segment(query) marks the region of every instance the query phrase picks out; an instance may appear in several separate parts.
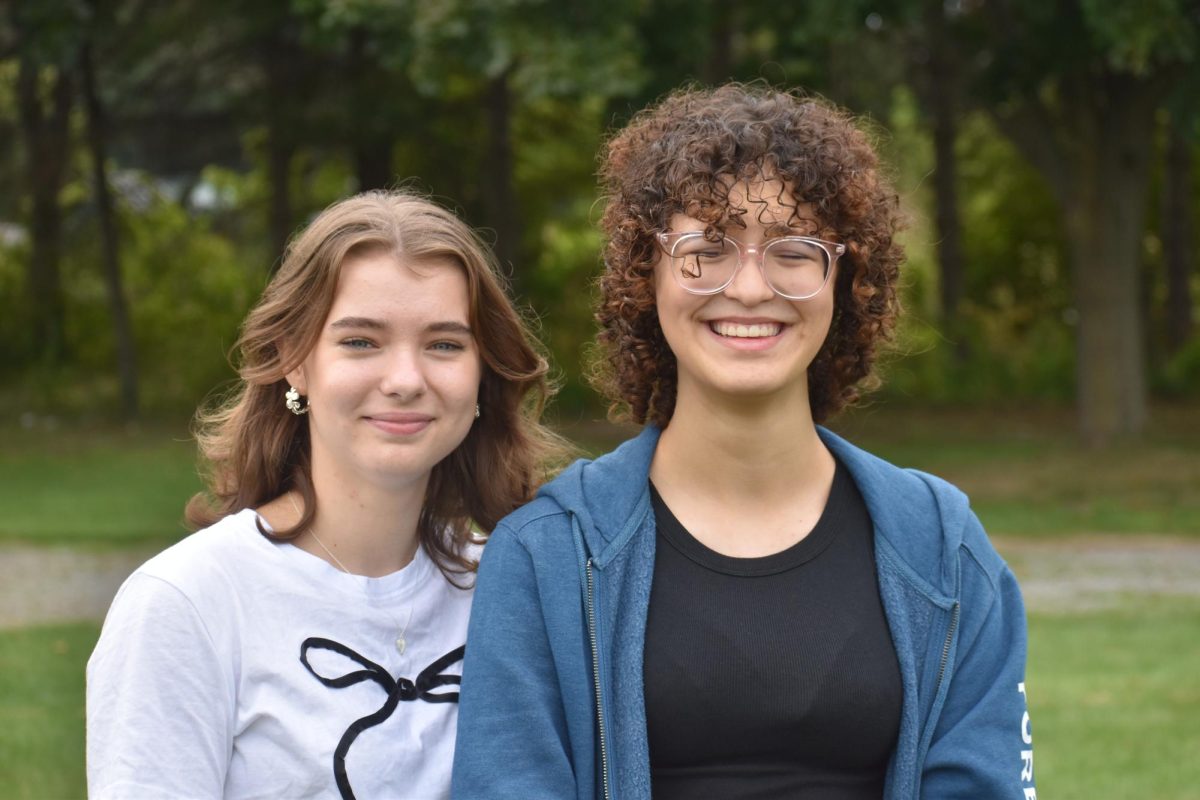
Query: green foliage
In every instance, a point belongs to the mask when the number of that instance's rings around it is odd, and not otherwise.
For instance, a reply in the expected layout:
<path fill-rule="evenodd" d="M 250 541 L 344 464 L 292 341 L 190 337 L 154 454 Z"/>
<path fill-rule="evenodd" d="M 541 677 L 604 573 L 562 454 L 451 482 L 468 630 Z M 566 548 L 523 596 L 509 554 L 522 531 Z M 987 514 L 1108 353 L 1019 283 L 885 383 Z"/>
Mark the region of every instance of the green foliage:
<path fill-rule="evenodd" d="M 989 404 L 998 398 L 1062 402 L 1071 396 L 1075 372 L 1071 308 L 1060 215 L 1042 179 L 1030 169 L 981 113 L 965 118 L 957 144 L 963 247 L 967 267 L 965 295 L 959 317 L 948 324 L 939 320 L 936 233 L 928 210 L 933 202 L 926 179 L 934 161 L 914 96 L 903 88 L 894 92 L 888 126 L 892 136 L 880 142 L 889 160 L 896 165 L 896 180 L 911 226 L 902 236 L 908 257 L 902 272 L 904 307 L 895 347 L 883 358 L 884 396 L 898 400 L 921 400 L 942 404 L 960 403 Z"/>
<path fill-rule="evenodd" d="M 600 274 L 602 241 L 595 223 L 602 207 L 593 198 L 593 162 L 576 157 L 579 152 L 592 153 L 598 150 L 606 105 L 601 97 L 590 96 L 575 100 L 547 97 L 528 103 L 515 122 L 516 138 L 532 145 L 519 150 L 515 173 L 518 191 L 526 214 L 541 223 L 528 226 L 524 251 L 532 254 L 532 269 L 518 271 L 529 275 L 520 288 L 541 319 L 540 335 L 549 350 L 556 373 L 564 380 L 557 402 L 566 411 L 598 407 L 598 400 L 585 384 L 586 350 L 594 332 L 591 307 L 593 284 Z"/>
<path fill-rule="evenodd" d="M 979 307 L 1004 311 L 1019 303 L 1026 324 L 1042 319 L 1061 319 L 1070 304 L 1069 282 L 1061 215 L 1044 181 L 996 131 L 986 115 L 977 113 L 964 118 L 956 148 L 960 175 L 961 216 L 966 260 L 969 265 L 967 295 Z"/>
<path fill-rule="evenodd" d="M 885 356 L 883 363 L 883 396 L 899 402 L 928 402 L 943 405 L 966 403 L 985 406 L 998 402 L 1070 400 L 1074 371 L 1073 344 L 1069 329 L 1058 319 L 1027 320 L 1027 311 L 1014 302 L 1006 307 L 985 310 L 975 306 L 965 308 L 955 334 L 949 334 L 909 313 L 902 322 L 896 349 Z"/>
<path fill-rule="evenodd" d="M 25 289 L 25 266 L 29 257 L 28 241 L 20 234 L 16 241 L 6 242 L 0 237 L 0 297 L 6 312 L 0 314 L 0 341 L 5 342 L 6 358 L 0 360 L 0 376 L 12 381 L 22 368 L 27 366 L 31 347 L 28 338 L 29 321 L 25 312 L 26 304 L 22 302 Z"/>
<path fill-rule="evenodd" d="M 535 282 L 530 288 L 530 295 L 542 298 L 541 337 L 551 354 L 552 363 L 561 379 L 561 388 L 556 403 L 561 413 L 599 408 L 599 401 L 586 384 L 590 349 L 594 331 L 592 316 L 593 287 L 588 278 L 599 273 L 600 267 L 597 255 L 601 248 L 600 235 L 594 230 L 578 224 L 578 218 L 586 216 L 590 204 L 576 202 L 573 218 L 569 216 L 559 222 L 547 222 L 542 228 Z"/>
<path fill-rule="evenodd" d="M 206 220 L 189 215 L 177 205 L 161 198 L 142 213 L 136 226 L 127 226 L 123 258 L 143 375 L 144 401 L 149 409 L 193 407 L 198 391 L 232 377 L 225 356 L 234 342 L 239 323 L 264 282 L 261 266 L 242 263 L 228 241 L 210 233 Z"/>
<path fill-rule="evenodd" d="M 1194 24 L 1195 6 L 1186 0 L 1087 0 L 1080 0 L 1086 27 L 1095 40 L 1096 47 L 1106 55 L 1107 62 L 1113 69 L 1144 75 L 1160 64 L 1191 61 L 1196 56 L 1197 32 Z"/>
<path fill-rule="evenodd" d="M 1178 352 L 1171 356 L 1155 375 L 1154 388 L 1163 396 L 1183 400 L 1200 396 L 1200 338 L 1194 338 Z"/>
<path fill-rule="evenodd" d="M 1068 288 L 1062 214 L 1045 183 L 992 122 L 1025 96 L 1053 100 L 1071 91 L 1058 78 L 1077 69 L 1147 73 L 1195 58 L 1198 24 L 1186 0 L 1009 4 L 1007 18 L 990 4 L 948 4 L 941 10 L 975 109 L 962 113 L 957 148 L 967 295 L 960 320 L 938 320 L 938 275 L 929 174 L 933 168 L 929 120 L 915 96 L 911 71 L 929 55 L 928 4 L 912 1 L 710 5 L 671 0 L 559 3 L 536 0 L 416 2 L 412 0 L 268 0 L 247 11 L 226 0 L 109 4 L 99 18 L 84 20 L 71 0 L 55 0 L 0 15 L 0 43 L 12 43 L 19 24 L 38 20 L 40 34 L 27 42 L 46 76 L 74 62 L 83 23 L 96 38 L 101 90 L 114 122 L 112 149 L 124 269 L 147 409 L 156 414 L 183 411 L 232 374 L 224 360 L 238 323 L 281 254 L 273 252 L 271 142 L 289 145 L 288 212 L 294 226 L 362 184 L 364 152 L 382 173 L 429 191 L 477 225 L 501 226 L 494 218 L 493 131 L 484 101 L 495 78 L 506 81 L 520 247 L 508 247 L 519 290 L 543 321 L 542 334 L 566 383 L 561 400 L 570 410 L 600 403 L 582 382 L 586 347 L 592 336 L 590 295 L 600 268 L 594 169 L 604 130 L 683 81 L 764 80 L 805 87 L 866 113 L 911 219 L 904 293 L 909 314 L 888 370 L 891 395 L 947 402 L 1065 399 L 1073 391 L 1075 312 Z M 69 364 L 50 369 L 38 360 L 28 295 L 29 242 L 0 243 L 0 335 L 6 343 L 0 409 L 96 414 L 116 407 L 115 356 L 86 156 L 77 138 L 61 202 Z M 29 227 L 23 155 L 15 119 L 17 61 L 12 50 L 0 50 L 0 139 L 14 140 L 0 155 L 0 223 Z M 1153 388 L 1166 397 L 1195 397 L 1200 391 L 1193 346 L 1158 366 Z M 1171 112 L 1199 132 L 1196 94 L 1181 82 Z M 1163 292 L 1161 274 L 1149 273 L 1152 333 Z"/>
<path fill-rule="evenodd" d="M 233 377 L 226 355 L 235 340 L 239 323 L 265 282 L 265 267 L 260 264 L 247 264 L 238 256 L 229 240 L 212 232 L 207 218 L 192 214 L 161 194 L 144 176 L 126 174 L 121 231 L 122 263 L 138 353 L 144 405 L 149 412 L 191 409 L 210 388 Z M 74 368 L 84 374 L 103 374 L 110 369 L 114 350 L 105 291 L 99 269 L 98 244 L 88 225 L 81 230 L 74 256 L 68 263 L 69 345 L 75 355 Z M 100 385 L 89 402 L 104 402 L 107 387 Z M 60 395 L 50 399 L 52 405 L 71 404 L 71 400 Z"/>
<path fill-rule="evenodd" d="M 630 1 L 558 3 L 542 0 L 448 0 L 442 3 L 418 3 L 412 32 L 415 40 L 415 52 L 410 74 L 417 86 L 427 94 L 444 92 L 456 85 L 465 87 L 479 79 L 489 80 L 511 71 L 513 87 L 525 98 L 535 99 L 549 95 L 570 96 L 593 93 L 608 97 L 629 93 L 636 85 L 639 71 L 632 31 L 623 21 L 632 5 Z"/>
<path fill-rule="evenodd" d="M 81 36 L 81 27 L 86 18 L 85 5 L 74 0 L 43 0 L 36 3 L 18 3 L 10 10 L 3 10 L 3 16 L 0 20 L 0 40 L 7 44 L 10 36 L 23 57 L 40 66 L 53 66 L 66 69 L 72 64 Z"/>

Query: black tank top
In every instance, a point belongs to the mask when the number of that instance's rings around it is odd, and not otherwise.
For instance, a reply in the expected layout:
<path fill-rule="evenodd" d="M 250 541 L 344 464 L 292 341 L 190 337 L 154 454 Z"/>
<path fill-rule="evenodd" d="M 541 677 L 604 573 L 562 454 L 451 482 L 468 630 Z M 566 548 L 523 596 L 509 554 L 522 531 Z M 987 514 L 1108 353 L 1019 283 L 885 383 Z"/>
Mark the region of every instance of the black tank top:
<path fill-rule="evenodd" d="M 653 796 L 656 800 L 679 798 L 812 798 L 822 800 L 881 799 L 885 773 L 898 734 L 902 695 L 899 667 L 877 587 L 872 523 L 864 501 L 844 466 L 838 463 L 827 507 L 809 535 L 785 551 L 759 558 L 734 558 L 717 553 L 690 536 L 651 487 L 658 529 L 657 551 L 646 630 L 644 678 Z"/>

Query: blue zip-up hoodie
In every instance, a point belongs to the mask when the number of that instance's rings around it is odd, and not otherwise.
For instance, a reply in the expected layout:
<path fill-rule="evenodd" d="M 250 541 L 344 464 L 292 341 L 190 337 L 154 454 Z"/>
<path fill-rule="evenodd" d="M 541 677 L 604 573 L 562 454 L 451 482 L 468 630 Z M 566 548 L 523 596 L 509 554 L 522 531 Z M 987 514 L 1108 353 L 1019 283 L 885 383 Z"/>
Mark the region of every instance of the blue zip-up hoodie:
<path fill-rule="evenodd" d="M 483 551 L 468 634 L 452 787 L 453 798 L 644 800 L 650 799 L 650 769 L 643 690 L 643 645 L 654 563 L 656 531 L 647 478 L 660 431 L 648 426 L 640 435 L 596 461 L 579 461 L 542 489 L 536 499 L 501 522 Z M 1026 625 L 1016 579 L 988 541 L 964 494 L 938 478 L 890 465 L 820 428 L 825 445 L 846 465 L 873 517 L 879 589 L 902 674 L 903 696 L 900 731 L 887 776 L 885 798 L 1034 798 L 1031 738 L 1025 700 Z"/>

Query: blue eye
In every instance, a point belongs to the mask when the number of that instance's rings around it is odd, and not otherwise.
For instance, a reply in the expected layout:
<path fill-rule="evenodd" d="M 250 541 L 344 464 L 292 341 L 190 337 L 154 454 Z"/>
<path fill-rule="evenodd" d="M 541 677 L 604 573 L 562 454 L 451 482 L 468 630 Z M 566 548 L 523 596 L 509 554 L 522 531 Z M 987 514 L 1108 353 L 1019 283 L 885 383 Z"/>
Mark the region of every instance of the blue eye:
<path fill-rule="evenodd" d="M 364 350 L 375 347 L 374 343 L 369 340 L 362 338 L 350 338 L 341 341 L 339 344 L 343 347 L 354 350 Z"/>
<path fill-rule="evenodd" d="M 464 350 L 465 346 L 459 342 L 451 341 L 439 341 L 432 344 L 431 348 L 437 351 L 444 352 L 455 352 Z"/>

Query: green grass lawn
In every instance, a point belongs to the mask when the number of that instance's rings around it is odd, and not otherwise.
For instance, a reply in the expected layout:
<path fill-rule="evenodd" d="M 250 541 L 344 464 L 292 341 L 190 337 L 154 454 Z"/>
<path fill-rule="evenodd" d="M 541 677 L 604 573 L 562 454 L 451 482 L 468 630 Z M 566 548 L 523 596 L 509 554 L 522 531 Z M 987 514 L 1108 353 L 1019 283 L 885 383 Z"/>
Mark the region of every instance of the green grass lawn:
<path fill-rule="evenodd" d="M 0 797 L 16 800 L 54 800 L 84 797 L 84 666 L 99 633 L 99 627 L 91 623 L 0 632 Z"/>
<path fill-rule="evenodd" d="M 136 543 L 159 539 L 165 544 L 184 536 L 183 505 L 202 486 L 196 470 L 195 446 L 184 431 L 153 430 L 140 432 L 59 430 L 54 432 L 0 431 L 4 443 L 0 450 L 0 539 L 17 539 L 49 543 Z"/>
<path fill-rule="evenodd" d="M 1180 800 L 1200 798 L 1200 630 L 1200 602 L 1160 601 L 1150 604 L 1136 603 L 1122 612 L 1030 616 L 1030 654 L 1027 685 L 1034 734 L 1035 774 L 1040 795 L 1055 800 L 1135 799 Z"/>
<path fill-rule="evenodd" d="M 1128 611 L 1032 616 L 1028 687 L 1035 742 L 1035 771 L 1040 795 L 1057 800 L 1139 799 L 1184 800 L 1200 797 L 1200 726 L 1200 603 L 1133 603 Z M 17 800 L 51 800 L 84 797 L 83 668 L 98 631 L 95 625 L 72 625 L 0 633 L 0 796 Z"/>
<path fill-rule="evenodd" d="M 921 469 L 947 479 L 965 491 L 989 533 L 1010 536 L 1051 536 L 1084 533 L 1158 533 L 1200 536 L 1200 409 L 1184 407 L 1156 407 L 1150 428 L 1140 442 L 1122 442 L 1104 450 L 1092 450 L 1079 444 L 1070 410 L 1018 411 L 861 409 L 832 426 L 858 444 L 899 465 Z"/>

